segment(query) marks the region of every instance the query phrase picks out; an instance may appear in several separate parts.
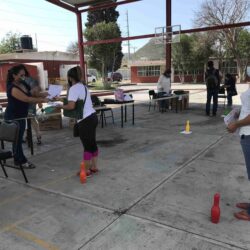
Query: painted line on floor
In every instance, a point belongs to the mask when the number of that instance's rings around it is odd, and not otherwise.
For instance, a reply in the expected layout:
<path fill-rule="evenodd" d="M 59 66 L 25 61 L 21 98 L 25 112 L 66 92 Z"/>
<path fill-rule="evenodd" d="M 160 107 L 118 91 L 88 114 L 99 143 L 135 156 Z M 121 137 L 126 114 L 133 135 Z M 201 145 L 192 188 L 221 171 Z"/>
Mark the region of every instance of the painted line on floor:
<path fill-rule="evenodd" d="M 31 191 L 24 193 L 14 197 L 6 199 L 0 202 L 0 206 L 6 205 L 8 203 L 16 201 L 23 198 L 24 196 L 28 196 L 34 192 L 35 191 Z"/>
<path fill-rule="evenodd" d="M 17 236 L 32 242 L 41 247 L 48 250 L 58 250 L 60 249 L 56 246 L 43 240 L 39 238 L 33 234 L 29 232 L 22 230 L 16 227 L 12 227 L 14 228 L 11 228 L 10 232 L 15 233 L 13 234 L 17 235 Z"/>

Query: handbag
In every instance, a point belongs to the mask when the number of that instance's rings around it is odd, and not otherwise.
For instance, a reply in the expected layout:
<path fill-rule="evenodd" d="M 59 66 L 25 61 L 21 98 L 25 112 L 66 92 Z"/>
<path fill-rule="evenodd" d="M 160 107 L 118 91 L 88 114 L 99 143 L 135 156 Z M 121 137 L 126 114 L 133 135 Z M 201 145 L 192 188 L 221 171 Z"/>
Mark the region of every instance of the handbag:
<path fill-rule="evenodd" d="M 123 89 L 117 89 L 114 91 L 115 99 L 115 100 L 123 102 L 121 101 L 124 101 L 124 94 Z"/>
<path fill-rule="evenodd" d="M 75 137 L 79 137 L 79 123 L 76 122 L 73 127 L 73 136 Z"/>
<path fill-rule="evenodd" d="M 233 96 L 239 95 L 238 94 L 236 89 L 232 89 L 234 90 L 230 91 L 230 95 Z"/>

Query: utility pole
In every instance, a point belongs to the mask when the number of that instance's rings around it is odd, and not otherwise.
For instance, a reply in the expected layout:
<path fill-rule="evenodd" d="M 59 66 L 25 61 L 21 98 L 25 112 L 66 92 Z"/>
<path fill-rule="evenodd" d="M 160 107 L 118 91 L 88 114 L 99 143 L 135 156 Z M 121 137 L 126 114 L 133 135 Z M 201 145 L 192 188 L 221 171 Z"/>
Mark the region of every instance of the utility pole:
<path fill-rule="evenodd" d="M 132 48 L 134 52 L 133 53 L 132 60 L 135 61 L 135 51 L 137 47 L 133 46 L 131 46 L 131 50 Z"/>
<path fill-rule="evenodd" d="M 129 37 L 130 36 L 129 31 L 129 24 L 128 11 L 126 11 L 126 15 L 127 27 L 127 37 Z M 129 39 L 127 43 L 128 49 L 128 65 L 130 61 L 130 42 Z"/>

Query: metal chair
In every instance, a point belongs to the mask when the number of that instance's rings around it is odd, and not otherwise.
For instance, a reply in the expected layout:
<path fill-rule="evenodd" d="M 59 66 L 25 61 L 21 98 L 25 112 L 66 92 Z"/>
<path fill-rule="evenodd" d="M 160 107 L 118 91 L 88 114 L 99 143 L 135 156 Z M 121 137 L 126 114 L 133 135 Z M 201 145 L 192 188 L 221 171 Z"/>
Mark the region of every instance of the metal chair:
<path fill-rule="evenodd" d="M 156 101 L 157 97 L 157 95 L 154 90 L 149 90 L 148 94 L 149 92 L 149 105 L 148 110 L 149 112 L 152 104 L 153 102 L 154 105 L 154 111 L 157 103 L 157 99 Z"/>
<path fill-rule="evenodd" d="M 6 141 L 6 142 L 17 143 L 19 130 L 18 124 L 14 122 L 9 123 L 5 122 L 1 122 L 3 123 L 0 123 L 0 141 L 2 142 L 2 146 L 0 149 L 0 164 L 6 178 L 8 178 L 7 172 L 5 168 L 8 167 L 20 170 L 22 173 L 26 183 L 28 183 L 28 179 L 27 178 L 24 170 L 22 165 L 16 166 L 8 165 L 6 164 L 6 160 L 13 158 L 13 155 L 11 150 L 6 150 L 5 151 L 3 142 Z"/>
<path fill-rule="evenodd" d="M 226 103 L 227 96 L 225 92 L 225 88 L 224 87 L 220 87 L 218 95 L 218 102 L 220 98 L 221 99 L 224 99 L 223 106 L 225 109 Z"/>
<path fill-rule="evenodd" d="M 107 118 L 111 117 L 112 118 L 112 122 L 114 125 L 114 117 L 112 108 L 108 107 L 105 106 L 97 96 L 91 95 L 91 99 L 93 104 L 93 106 L 96 110 L 97 114 L 99 113 L 100 114 L 100 118 L 102 129 L 105 122 L 105 126 L 107 124 L 106 119 Z M 104 113 L 108 111 L 112 114 L 109 116 L 108 116 Z"/>

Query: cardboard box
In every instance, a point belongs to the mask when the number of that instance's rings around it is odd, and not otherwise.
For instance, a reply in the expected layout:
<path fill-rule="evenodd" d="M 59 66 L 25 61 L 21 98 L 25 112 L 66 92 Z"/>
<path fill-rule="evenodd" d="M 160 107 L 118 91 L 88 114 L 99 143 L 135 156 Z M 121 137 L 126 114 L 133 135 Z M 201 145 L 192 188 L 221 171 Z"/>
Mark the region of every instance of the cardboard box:
<path fill-rule="evenodd" d="M 189 95 L 185 96 L 182 96 L 180 101 L 178 98 L 175 98 L 171 99 L 171 106 L 174 111 L 176 109 L 176 105 L 178 105 L 178 110 L 184 110 L 189 108 Z M 189 91 L 185 91 L 185 94 L 189 94 Z"/>
<path fill-rule="evenodd" d="M 40 130 L 43 131 L 45 131 L 57 129 L 62 129 L 62 119 L 61 114 L 59 114 L 55 115 L 57 114 L 49 116 L 46 120 L 42 121 L 39 121 Z"/>

